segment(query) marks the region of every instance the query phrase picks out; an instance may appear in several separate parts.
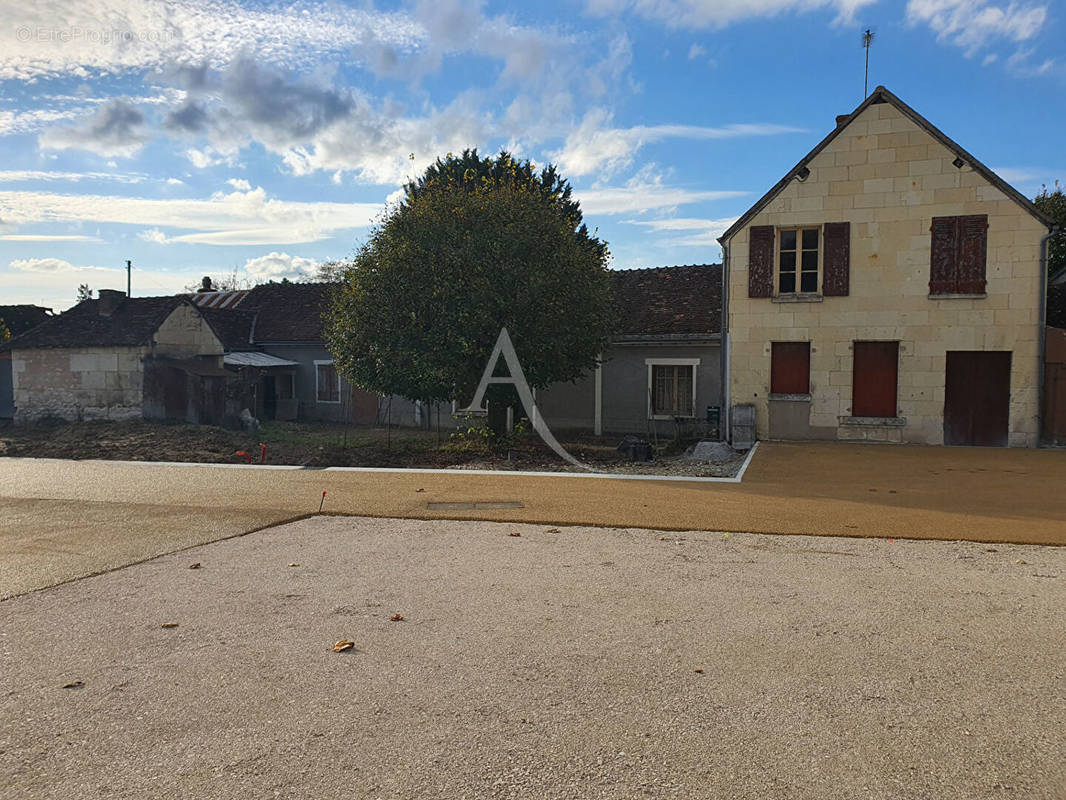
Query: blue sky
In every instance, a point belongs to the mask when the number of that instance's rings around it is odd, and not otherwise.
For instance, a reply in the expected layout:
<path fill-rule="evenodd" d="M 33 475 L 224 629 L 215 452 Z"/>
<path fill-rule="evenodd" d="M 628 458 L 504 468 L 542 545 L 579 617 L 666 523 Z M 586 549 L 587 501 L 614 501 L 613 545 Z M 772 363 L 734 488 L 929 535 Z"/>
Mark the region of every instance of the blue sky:
<path fill-rule="evenodd" d="M 0 304 L 32 302 L 62 310 L 73 303 L 77 286 L 125 288 L 124 260 L 132 259 L 134 295 L 173 293 L 204 276 L 237 272 L 260 280 L 307 275 L 318 262 L 349 256 L 403 182 L 441 154 L 473 146 L 490 153 L 505 147 L 538 163 L 556 162 L 575 187 L 588 223 L 609 242 L 616 268 L 717 261 L 716 237 L 833 127 L 835 115 L 852 111 L 863 99 L 862 29 L 874 28 L 869 85 L 884 84 L 1028 196 L 1066 174 L 1061 131 L 1066 129 L 1065 9 L 1045 0 L 580 0 L 526 4 L 436 0 L 408 3 L 321 3 L 275 4 L 141 0 L 61 0 L 33 3 L 0 1 Z"/>

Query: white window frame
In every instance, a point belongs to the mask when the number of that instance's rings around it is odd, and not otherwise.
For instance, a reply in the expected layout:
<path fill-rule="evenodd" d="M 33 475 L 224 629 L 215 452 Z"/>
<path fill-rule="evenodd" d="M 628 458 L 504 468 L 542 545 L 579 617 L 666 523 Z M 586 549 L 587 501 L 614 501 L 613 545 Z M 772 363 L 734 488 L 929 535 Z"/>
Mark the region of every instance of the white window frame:
<path fill-rule="evenodd" d="M 319 389 L 319 374 L 318 367 L 322 365 L 333 365 L 334 361 L 330 359 L 328 360 L 314 360 L 315 374 L 316 403 L 323 404 L 340 404 L 341 390 L 341 380 L 339 372 L 335 372 L 337 379 L 337 400 L 321 400 Z"/>
<path fill-rule="evenodd" d="M 810 297 L 820 295 L 822 286 L 824 259 L 824 225 L 811 224 L 809 225 L 786 226 L 777 229 L 777 235 L 775 244 L 774 297 L 780 297 L 805 296 Z M 802 234 L 803 230 L 816 230 L 818 234 L 818 263 L 816 277 L 816 289 L 810 293 L 801 290 L 802 276 Z M 796 264 L 796 289 L 792 292 L 780 292 L 782 241 L 783 232 L 795 231 L 797 235 Z"/>
<path fill-rule="evenodd" d="M 673 420 L 677 415 L 653 414 L 653 397 L 654 393 L 653 370 L 654 366 L 688 366 L 692 368 L 692 414 L 688 417 L 681 418 L 692 419 L 697 417 L 696 408 L 698 369 L 701 362 L 701 358 L 646 358 L 645 362 L 647 369 L 647 413 L 649 419 L 660 420 Z"/>

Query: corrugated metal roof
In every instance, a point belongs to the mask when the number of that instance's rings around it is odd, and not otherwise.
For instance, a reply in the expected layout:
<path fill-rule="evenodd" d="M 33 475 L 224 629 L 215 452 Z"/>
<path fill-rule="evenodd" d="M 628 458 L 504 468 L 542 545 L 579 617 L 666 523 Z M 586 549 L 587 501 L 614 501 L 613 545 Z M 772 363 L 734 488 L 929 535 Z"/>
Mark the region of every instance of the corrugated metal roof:
<path fill-rule="evenodd" d="M 245 366 L 263 368 L 274 367 L 295 366 L 298 362 L 284 359 L 262 352 L 245 351 L 229 353 L 224 356 L 224 363 L 233 366 Z"/>
<path fill-rule="evenodd" d="M 198 307 L 217 309 L 226 309 L 233 308 L 238 305 L 243 298 L 248 294 L 248 290 L 241 290 L 239 291 L 221 291 L 199 292 L 192 295 L 192 300 Z"/>

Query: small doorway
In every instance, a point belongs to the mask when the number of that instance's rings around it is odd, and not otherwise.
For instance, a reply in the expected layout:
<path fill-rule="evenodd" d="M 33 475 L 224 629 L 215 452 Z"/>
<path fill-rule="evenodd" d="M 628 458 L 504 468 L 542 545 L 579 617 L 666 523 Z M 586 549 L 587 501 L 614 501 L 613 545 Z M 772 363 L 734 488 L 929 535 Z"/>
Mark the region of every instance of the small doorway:
<path fill-rule="evenodd" d="M 948 351 L 946 357 L 944 424 L 944 440 L 947 445 L 1004 446 L 1008 444 L 1011 358 L 1011 351 Z"/>

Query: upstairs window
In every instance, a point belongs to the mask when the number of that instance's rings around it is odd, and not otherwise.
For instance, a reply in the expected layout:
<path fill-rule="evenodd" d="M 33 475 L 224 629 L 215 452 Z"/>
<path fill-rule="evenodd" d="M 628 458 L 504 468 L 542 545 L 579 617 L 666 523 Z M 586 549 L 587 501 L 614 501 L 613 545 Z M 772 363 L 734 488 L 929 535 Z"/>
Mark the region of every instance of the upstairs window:
<path fill-rule="evenodd" d="M 777 294 L 817 293 L 819 285 L 819 272 L 820 230 L 816 227 L 811 228 L 783 229 L 779 232 L 778 278 Z"/>
<path fill-rule="evenodd" d="M 969 215 L 950 217 L 933 217 L 931 228 L 931 248 L 929 294 L 933 296 L 972 295 L 983 295 L 986 290 L 986 267 L 988 215 Z"/>

